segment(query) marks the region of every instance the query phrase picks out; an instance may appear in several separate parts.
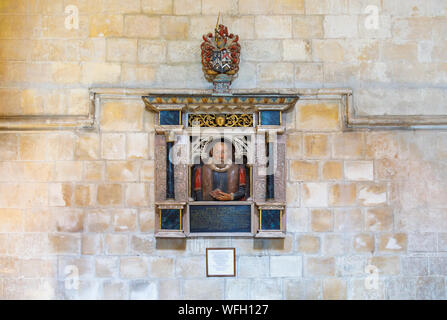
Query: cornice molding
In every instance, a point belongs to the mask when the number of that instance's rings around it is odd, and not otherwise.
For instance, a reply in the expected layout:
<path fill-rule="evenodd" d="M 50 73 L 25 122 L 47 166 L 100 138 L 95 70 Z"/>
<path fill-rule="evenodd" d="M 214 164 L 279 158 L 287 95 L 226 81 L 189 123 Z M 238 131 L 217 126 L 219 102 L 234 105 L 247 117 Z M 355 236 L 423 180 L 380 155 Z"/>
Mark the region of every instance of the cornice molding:
<path fill-rule="evenodd" d="M 141 89 L 119 88 L 90 88 L 90 107 L 89 114 L 85 116 L 55 115 L 23 116 L 6 116 L 0 117 L 0 130 L 5 131 L 69 130 L 86 129 L 94 129 L 97 125 L 97 118 L 98 106 L 103 99 L 140 99 L 144 97 L 160 95 L 183 96 L 201 96 L 218 98 L 220 95 L 212 95 L 211 90 L 195 89 Z M 325 88 L 317 89 L 309 88 L 307 89 L 272 89 L 268 91 L 268 95 L 286 96 L 288 95 L 298 97 L 300 101 L 311 100 L 330 100 L 339 101 L 342 106 L 341 110 L 342 114 L 343 128 L 347 130 L 366 129 L 447 129 L 447 115 L 361 115 L 357 114 L 352 102 L 353 93 L 351 89 L 345 88 Z M 160 104 L 151 110 L 160 110 L 167 107 L 187 110 L 193 112 L 234 112 L 238 111 L 243 112 L 260 108 L 278 110 L 290 108 L 293 104 L 269 104 L 265 103 L 255 104 L 254 108 L 247 103 L 207 104 L 200 104 L 188 103 L 187 105 L 183 104 Z M 267 94 L 266 90 L 254 89 L 234 89 L 231 94 L 237 97 L 246 96 L 262 96 Z"/>

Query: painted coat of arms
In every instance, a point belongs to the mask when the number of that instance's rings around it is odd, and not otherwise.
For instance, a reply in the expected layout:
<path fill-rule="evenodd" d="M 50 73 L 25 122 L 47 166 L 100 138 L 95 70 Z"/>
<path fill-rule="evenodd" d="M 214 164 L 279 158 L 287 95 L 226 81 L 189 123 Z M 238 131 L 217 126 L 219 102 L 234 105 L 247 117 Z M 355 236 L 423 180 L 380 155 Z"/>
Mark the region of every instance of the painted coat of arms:
<path fill-rule="evenodd" d="M 201 54 L 203 71 L 206 79 L 214 84 L 214 91 L 220 93 L 228 93 L 231 83 L 235 78 L 239 69 L 241 45 L 238 42 L 240 36 L 228 33 L 228 28 L 221 24 L 217 23 L 214 35 L 211 32 L 203 36 L 204 41 L 201 45 Z"/>

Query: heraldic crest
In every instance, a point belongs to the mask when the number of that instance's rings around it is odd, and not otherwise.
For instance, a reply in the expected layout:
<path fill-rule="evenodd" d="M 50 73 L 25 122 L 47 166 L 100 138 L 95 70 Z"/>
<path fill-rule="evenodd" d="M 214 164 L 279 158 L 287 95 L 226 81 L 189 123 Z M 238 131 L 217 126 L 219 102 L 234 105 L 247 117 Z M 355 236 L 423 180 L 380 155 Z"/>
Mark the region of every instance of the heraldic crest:
<path fill-rule="evenodd" d="M 214 88 L 214 92 L 219 93 L 229 93 L 229 89 L 232 81 L 236 78 L 237 72 L 239 71 L 240 55 L 241 45 L 238 43 L 239 35 L 229 34 L 227 27 L 219 23 L 219 15 L 214 35 L 211 32 L 203 36 L 204 41 L 201 45 L 201 54 L 203 71 L 206 79 L 211 82 L 213 82 Z"/>

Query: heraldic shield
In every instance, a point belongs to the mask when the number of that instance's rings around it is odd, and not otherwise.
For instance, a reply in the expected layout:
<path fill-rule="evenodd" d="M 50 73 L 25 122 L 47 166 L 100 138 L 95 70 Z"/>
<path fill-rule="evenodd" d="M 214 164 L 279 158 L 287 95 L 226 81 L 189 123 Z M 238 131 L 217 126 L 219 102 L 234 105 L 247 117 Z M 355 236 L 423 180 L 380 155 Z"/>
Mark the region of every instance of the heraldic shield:
<path fill-rule="evenodd" d="M 237 35 L 231 34 L 228 33 L 228 28 L 221 24 L 217 24 L 214 35 L 211 32 L 203 36 L 204 41 L 201 45 L 202 66 L 205 77 L 208 81 L 213 82 L 215 92 L 229 92 L 229 88 L 232 82 L 235 78 L 239 70 L 240 56 L 240 52 L 241 48 L 238 42 L 239 38 Z"/>
<path fill-rule="evenodd" d="M 229 51 L 225 49 L 221 50 L 217 50 L 213 51 L 211 61 L 211 65 L 214 71 L 218 72 L 219 73 L 225 73 L 232 70 L 231 60 L 231 56 Z"/>

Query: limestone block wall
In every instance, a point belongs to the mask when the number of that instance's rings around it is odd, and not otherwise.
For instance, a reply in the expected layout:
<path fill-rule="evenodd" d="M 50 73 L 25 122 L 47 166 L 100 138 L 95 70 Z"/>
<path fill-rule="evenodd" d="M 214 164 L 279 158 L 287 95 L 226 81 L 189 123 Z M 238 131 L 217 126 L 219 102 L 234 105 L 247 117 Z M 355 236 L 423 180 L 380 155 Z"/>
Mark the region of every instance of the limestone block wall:
<path fill-rule="evenodd" d="M 182 239 L 154 239 L 154 115 L 146 110 L 140 97 L 130 95 L 104 99 L 98 106 L 98 127 L 92 130 L 60 131 L 13 131 L 0 133 L 0 298 L 97 299 L 265 299 L 445 299 L 447 270 L 447 185 L 446 181 L 447 133 L 435 131 L 386 131 L 368 130 L 342 131 L 341 103 L 323 99 L 303 99 L 287 114 L 287 233 L 285 239 L 216 238 Z M 206 278 L 205 251 L 206 247 L 235 247 L 237 251 L 237 278 Z M 374 288 L 368 285 L 373 270 L 378 271 Z"/>
<path fill-rule="evenodd" d="M 1 0 L 0 5 L 0 86 L 1 116 L 59 114 L 80 115 L 88 112 L 88 87 L 109 86 L 175 88 L 208 88 L 209 84 L 204 79 L 201 73 L 199 45 L 202 35 L 213 30 L 219 11 L 230 31 L 240 35 L 242 50 L 241 73 L 233 86 L 237 88 L 291 88 L 350 87 L 355 89 L 355 106 L 360 114 L 416 114 L 437 115 L 446 113 L 446 56 L 447 3 L 441 0 L 153 0 Z M 78 26 L 72 23 L 75 12 L 70 10 L 70 4 L 76 7 Z"/>
<path fill-rule="evenodd" d="M 0 298 L 95 299 L 245 298 L 296 299 L 446 299 L 447 263 L 447 134 L 440 130 L 343 130 L 340 104 L 324 99 L 302 101 L 286 114 L 288 133 L 287 237 L 283 240 L 220 238 L 206 238 L 190 240 L 156 240 L 153 235 L 154 213 L 153 114 L 146 111 L 140 98 L 124 97 L 106 99 L 98 107 L 96 129 L 46 130 L 0 131 Z M 0 0 L 0 124 L 18 118 L 32 121 L 64 116 L 75 118 L 90 114 L 89 87 L 205 89 L 211 87 L 202 76 L 199 47 L 201 35 L 214 28 L 219 10 L 224 15 L 224 23 L 242 38 L 242 68 L 233 88 L 262 90 L 337 87 L 353 87 L 355 111 L 363 115 L 445 115 L 447 2 L 438 0 L 73 0 Z M 205 251 L 206 247 L 237 247 L 237 277 L 221 279 L 205 278 Z M 65 7 L 74 4 L 79 11 L 79 28 L 67 29 Z M 379 28 L 367 29 L 365 8 L 371 4 L 379 9 Z M 378 285 L 372 288 L 365 284 L 370 270 L 378 270 Z"/>

